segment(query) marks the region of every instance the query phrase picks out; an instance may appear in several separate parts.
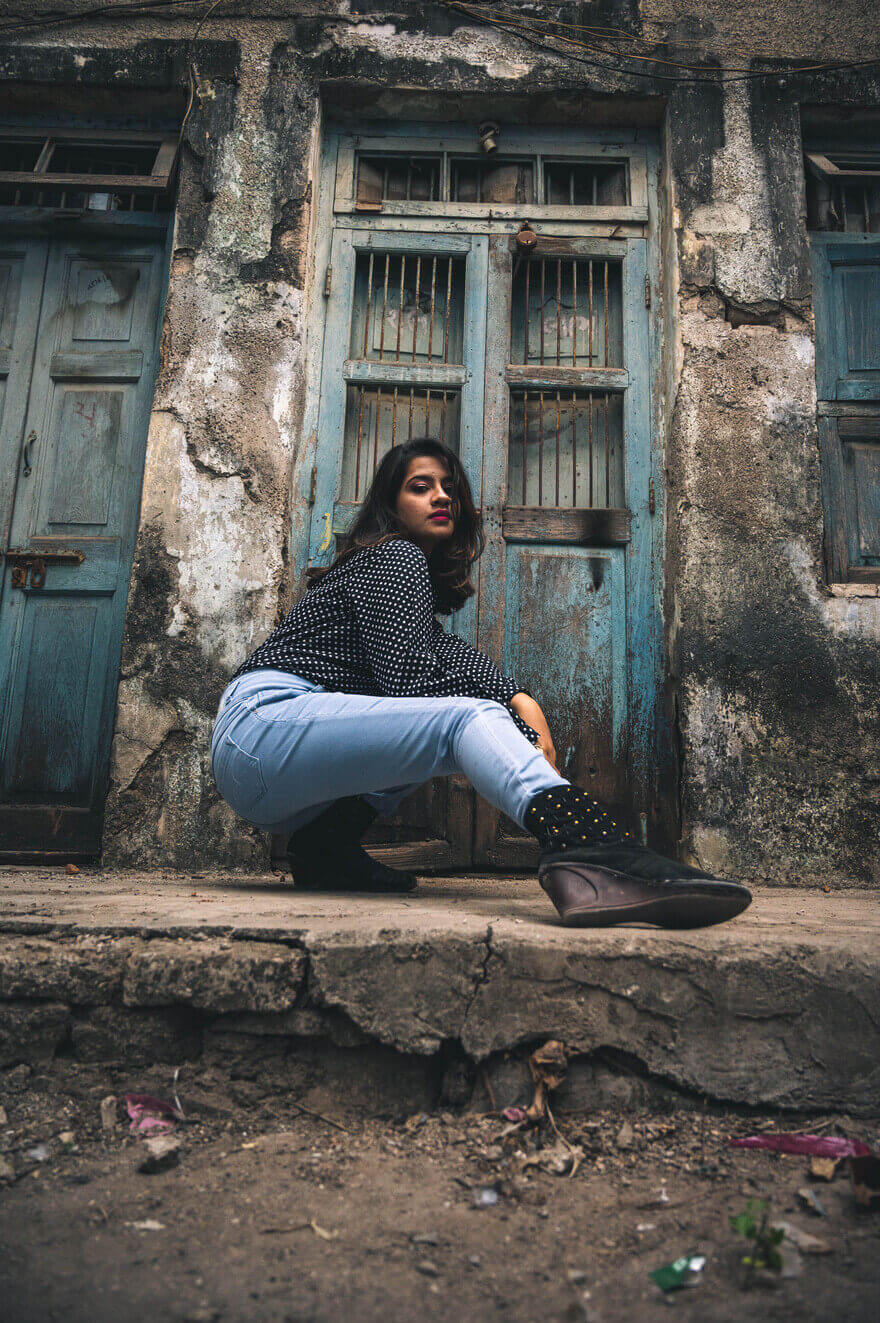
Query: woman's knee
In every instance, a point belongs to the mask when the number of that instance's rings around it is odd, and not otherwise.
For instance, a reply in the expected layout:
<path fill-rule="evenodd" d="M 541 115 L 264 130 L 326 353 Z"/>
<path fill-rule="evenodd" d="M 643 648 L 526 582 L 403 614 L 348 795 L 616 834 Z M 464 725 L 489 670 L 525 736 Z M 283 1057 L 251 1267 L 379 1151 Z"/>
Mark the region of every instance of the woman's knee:
<path fill-rule="evenodd" d="M 457 741 L 463 731 L 474 721 L 488 719 L 495 722 L 499 717 L 509 718 L 510 714 L 505 706 L 499 702 L 490 699 L 469 697 L 450 700 L 450 709 L 446 732 L 453 752 Z"/>

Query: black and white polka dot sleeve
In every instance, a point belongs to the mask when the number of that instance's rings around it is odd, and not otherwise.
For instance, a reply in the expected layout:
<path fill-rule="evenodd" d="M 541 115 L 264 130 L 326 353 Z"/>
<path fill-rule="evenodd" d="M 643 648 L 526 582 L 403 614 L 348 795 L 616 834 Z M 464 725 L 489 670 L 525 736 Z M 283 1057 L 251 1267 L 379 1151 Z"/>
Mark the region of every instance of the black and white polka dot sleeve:
<path fill-rule="evenodd" d="M 401 537 L 365 550 L 365 573 L 352 578 L 344 585 L 347 601 L 377 693 L 392 697 L 419 696 L 464 696 L 493 698 L 507 706 L 518 687 L 495 667 L 491 660 L 452 635 L 446 635 L 434 617 L 433 591 L 426 556 L 414 543 Z M 538 735 L 512 712 L 517 725 L 534 744 Z"/>
<path fill-rule="evenodd" d="M 488 656 L 479 651 L 455 634 L 446 631 L 435 618 L 433 640 L 435 653 L 451 672 L 469 673 L 480 687 L 480 695 L 501 702 L 510 709 L 510 703 L 514 695 L 519 692 L 530 693 L 512 678 L 504 675 Z M 532 743 L 537 743 L 537 733 L 511 709 L 511 715 L 518 727 Z"/>

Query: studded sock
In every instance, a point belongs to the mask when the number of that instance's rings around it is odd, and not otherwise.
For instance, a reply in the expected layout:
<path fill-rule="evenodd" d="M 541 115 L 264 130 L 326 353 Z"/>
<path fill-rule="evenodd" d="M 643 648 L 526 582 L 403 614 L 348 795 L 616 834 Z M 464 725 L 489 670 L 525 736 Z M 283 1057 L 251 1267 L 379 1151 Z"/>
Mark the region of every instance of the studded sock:
<path fill-rule="evenodd" d="M 567 850 L 574 847 L 610 845 L 634 841 L 632 834 L 626 831 L 601 803 L 590 796 L 577 785 L 553 787 L 534 796 L 527 807 L 524 818 L 524 825 L 537 839 L 543 851 Z"/>

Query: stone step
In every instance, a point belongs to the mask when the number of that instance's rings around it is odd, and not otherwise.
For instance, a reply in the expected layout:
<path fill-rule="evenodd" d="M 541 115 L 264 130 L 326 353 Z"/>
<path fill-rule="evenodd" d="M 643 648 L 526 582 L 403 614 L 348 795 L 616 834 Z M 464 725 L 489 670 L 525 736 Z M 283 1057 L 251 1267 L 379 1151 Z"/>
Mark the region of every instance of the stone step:
<path fill-rule="evenodd" d="M 681 933 L 634 927 L 589 931 L 563 930 L 534 880 L 515 878 L 433 879 L 405 898 L 301 895 L 276 876 L 116 873 L 6 868 L 0 883 L 0 1070 L 26 1063 L 198 1063 L 286 1090 L 339 1088 L 378 1111 L 496 1101 L 504 1106 L 528 1090 L 527 1053 L 550 1037 L 565 1042 L 572 1062 L 562 1104 L 590 1106 L 662 1095 L 672 1103 L 704 1098 L 748 1106 L 871 1113 L 880 1081 L 880 911 L 865 892 L 764 889 L 741 918 L 717 928 Z"/>

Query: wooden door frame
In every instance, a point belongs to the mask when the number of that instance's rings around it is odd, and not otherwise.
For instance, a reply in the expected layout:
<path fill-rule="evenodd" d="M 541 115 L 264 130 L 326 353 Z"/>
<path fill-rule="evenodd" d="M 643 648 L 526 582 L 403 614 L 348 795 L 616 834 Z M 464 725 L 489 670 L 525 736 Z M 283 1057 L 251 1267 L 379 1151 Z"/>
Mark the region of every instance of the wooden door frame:
<path fill-rule="evenodd" d="M 537 228 L 573 238 L 643 239 L 645 259 L 646 369 L 638 388 L 643 392 L 650 436 L 641 478 L 644 510 L 639 536 L 647 550 L 642 567 L 650 602 L 641 639 L 628 638 L 628 652 L 631 780 L 640 834 L 667 839 L 673 834 L 669 819 L 677 803 L 677 772 L 669 720 L 662 701 L 666 649 L 664 625 L 666 497 L 660 376 L 663 353 L 660 208 L 658 185 L 660 157 L 659 136 L 656 130 L 583 128 L 569 131 L 578 135 L 573 154 L 588 157 L 595 151 L 632 152 L 641 162 L 638 177 L 645 185 L 638 210 L 609 208 L 607 216 L 559 220 L 542 219 Z M 301 443 L 293 464 L 290 545 L 294 590 L 305 588 L 313 507 L 320 392 L 325 356 L 326 307 L 321 294 L 331 259 L 332 234 L 340 222 L 355 228 L 368 228 L 370 220 L 344 207 L 337 221 L 334 202 L 339 172 L 346 168 L 340 157 L 343 140 L 354 138 L 351 128 L 337 122 L 323 127 L 319 147 L 319 184 L 315 194 L 313 264 L 305 340 L 305 359 L 310 368 L 304 406 Z M 454 221 L 455 233 L 515 233 L 518 223 L 510 219 L 489 222 L 474 214 L 463 214 Z M 386 230 L 415 233 L 444 224 L 450 216 L 427 215 L 387 216 Z M 412 136 L 406 125 L 392 122 L 362 126 L 363 134 L 378 133 L 383 141 Z M 475 823 L 475 842 L 486 837 L 485 805 Z M 430 125 L 431 134 L 460 131 L 460 125 Z M 370 846 L 378 856 L 397 863 L 390 852 Z M 487 536 L 493 536 L 491 509 L 485 513 Z M 457 793 L 475 795 L 468 787 L 459 787 Z M 281 841 L 274 841 L 274 852 L 280 853 Z M 532 131 L 522 130 L 524 142 Z"/>

